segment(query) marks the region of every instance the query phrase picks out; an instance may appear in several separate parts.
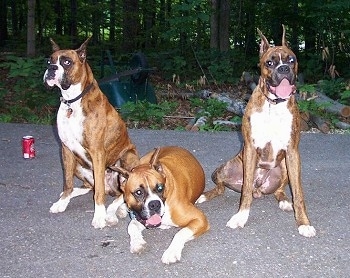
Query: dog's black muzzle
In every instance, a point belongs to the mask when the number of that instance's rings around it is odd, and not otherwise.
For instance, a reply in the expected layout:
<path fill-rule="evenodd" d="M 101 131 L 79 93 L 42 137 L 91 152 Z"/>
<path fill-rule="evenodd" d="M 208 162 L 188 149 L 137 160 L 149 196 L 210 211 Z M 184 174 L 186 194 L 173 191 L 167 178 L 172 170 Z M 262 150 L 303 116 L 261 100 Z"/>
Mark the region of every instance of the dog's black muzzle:
<path fill-rule="evenodd" d="M 49 65 L 47 68 L 47 73 L 45 77 L 45 80 L 48 80 L 55 79 L 55 73 L 57 69 L 58 71 L 58 66 L 56 65 Z"/>

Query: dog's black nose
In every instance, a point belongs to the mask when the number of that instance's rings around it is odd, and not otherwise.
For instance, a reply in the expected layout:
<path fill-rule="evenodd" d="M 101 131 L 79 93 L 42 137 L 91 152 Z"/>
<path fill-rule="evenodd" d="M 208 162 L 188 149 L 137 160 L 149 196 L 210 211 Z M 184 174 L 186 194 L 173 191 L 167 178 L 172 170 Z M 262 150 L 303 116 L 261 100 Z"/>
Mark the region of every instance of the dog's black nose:
<path fill-rule="evenodd" d="M 58 68 L 58 66 L 53 64 L 54 65 L 49 64 L 47 68 L 49 70 L 57 70 Z"/>
<path fill-rule="evenodd" d="M 279 66 L 277 70 L 278 72 L 278 73 L 282 74 L 286 74 L 290 72 L 290 67 L 287 65 L 283 65 Z"/>
<path fill-rule="evenodd" d="M 150 211 L 158 212 L 161 207 L 161 204 L 159 200 L 153 200 L 149 202 L 148 206 Z"/>

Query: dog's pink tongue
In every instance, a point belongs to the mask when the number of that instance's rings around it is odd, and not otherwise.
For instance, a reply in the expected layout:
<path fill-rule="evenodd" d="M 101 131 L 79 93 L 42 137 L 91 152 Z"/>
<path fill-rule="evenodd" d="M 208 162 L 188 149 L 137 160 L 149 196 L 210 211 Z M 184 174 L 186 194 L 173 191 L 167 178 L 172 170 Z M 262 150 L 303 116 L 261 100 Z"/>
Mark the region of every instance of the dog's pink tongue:
<path fill-rule="evenodd" d="M 293 93 L 294 87 L 294 86 L 290 84 L 288 80 L 284 78 L 281 82 L 276 88 L 275 86 L 275 93 L 278 97 L 283 98 L 287 98 Z"/>
<path fill-rule="evenodd" d="M 160 215 L 159 214 L 155 214 L 153 215 L 148 219 L 146 220 L 146 224 L 153 226 L 157 226 L 161 224 L 161 220 L 162 220 Z"/>

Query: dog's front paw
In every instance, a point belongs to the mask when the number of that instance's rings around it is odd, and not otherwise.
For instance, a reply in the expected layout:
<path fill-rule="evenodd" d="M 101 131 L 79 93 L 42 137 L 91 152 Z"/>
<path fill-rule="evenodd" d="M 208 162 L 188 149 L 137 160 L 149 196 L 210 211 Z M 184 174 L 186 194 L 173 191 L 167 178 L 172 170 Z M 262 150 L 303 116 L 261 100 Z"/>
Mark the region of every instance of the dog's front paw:
<path fill-rule="evenodd" d="M 105 227 L 106 225 L 106 219 L 107 215 L 106 214 L 106 210 L 104 205 L 99 205 L 95 204 L 95 209 L 94 216 L 92 222 L 92 226 L 97 229 L 101 229 Z"/>
<path fill-rule="evenodd" d="M 249 210 L 243 210 L 241 211 L 240 211 L 231 217 L 231 219 L 227 222 L 226 226 L 231 228 L 234 229 L 238 227 L 239 227 L 243 228 L 245 225 L 248 219 L 249 215 Z"/>
<path fill-rule="evenodd" d="M 119 206 L 116 212 L 116 213 L 119 218 L 125 218 L 128 214 L 128 209 L 126 204 L 124 202 L 123 204 Z"/>
<path fill-rule="evenodd" d="M 139 238 L 135 238 L 131 239 L 130 244 L 130 252 L 135 254 L 139 254 L 143 252 L 146 248 L 146 241 L 142 238 L 144 237 L 137 237 Z"/>
<path fill-rule="evenodd" d="M 298 228 L 299 234 L 305 237 L 312 237 L 316 236 L 316 231 L 314 227 L 309 225 L 300 225 Z"/>
<path fill-rule="evenodd" d="M 66 209 L 70 201 L 70 198 L 68 197 L 64 198 L 61 198 L 50 207 L 50 211 L 51 213 L 55 213 L 64 212 Z"/>
<path fill-rule="evenodd" d="M 175 248 L 171 246 L 163 253 L 163 254 L 161 259 L 164 264 L 169 264 L 174 263 L 178 261 L 180 261 L 181 258 L 182 248 Z"/>
<path fill-rule="evenodd" d="M 116 217 L 115 213 L 108 213 L 108 211 L 106 217 L 105 221 L 106 219 L 106 224 L 109 226 L 113 226 L 117 225 L 119 221 L 117 215 Z"/>

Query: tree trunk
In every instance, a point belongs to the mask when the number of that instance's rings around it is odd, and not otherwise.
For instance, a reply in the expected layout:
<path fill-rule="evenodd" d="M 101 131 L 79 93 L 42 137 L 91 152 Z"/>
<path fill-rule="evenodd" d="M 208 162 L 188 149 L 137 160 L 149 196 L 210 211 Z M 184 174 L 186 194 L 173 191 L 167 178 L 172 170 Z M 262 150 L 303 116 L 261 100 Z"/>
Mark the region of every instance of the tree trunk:
<path fill-rule="evenodd" d="M 123 38 L 122 49 L 126 52 L 130 52 L 134 51 L 137 46 L 136 42 L 139 29 L 139 22 L 138 3 L 139 5 L 138 0 L 124 0 L 123 3 Z"/>
<path fill-rule="evenodd" d="M 35 42 L 35 0 L 28 0 L 28 6 L 27 25 L 27 56 L 30 57 L 34 57 L 36 53 Z"/>
<path fill-rule="evenodd" d="M 0 46 L 4 46 L 5 45 L 5 41 L 8 37 L 7 26 L 7 15 L 6 10 L 7 12 L 6 5 L 6 1 L 1 1 L 0 4 Z"/>
<path fill-rule="evenodd" d="M 115 42 L 116 36 L 115 28 L 116 26 L 116 0 L 110 0 L 110 25 L 109 30 L 110 28 L 109 40 L 111 43 Z"/>
<path fill-rule="evenodd" d="M 230 47 L 229 42 L 229 36 L 230 16 L 230 0 L 221 0 L 220 3 L 220 9 L 219 30 L 219 42 L 220 52 L 224 52 L 228 51 Z"/>
<path fill-rule="evenodd" d="M 55 14 L 56 18 L 55 19 L 55 34 L 61 36 L 59 35 L 63 35 L 63 19 L 62 4 L 60 0 L 56 0 L 54 4 Z"/>
<path fill-rule="evenodd" d="M 143 32 L 145 35 L 143 39 L 144 41 L 144 47 L 145 49 L 152 48 L 156 45 L 156 36 L 155 36 L 153 28 L 155 24 L 156 16 L 156 8 L 157 6 L 154 0 L 147 0 L 143 5 L 143 19 L 144 27 L 143 25 L 144 32 Z"/>
<path fill-rule="evenodd" d="M 71 38 L 72 43 L 73 45 L 77 44 L 78 40 L 78 36 L 77 19 L 77 12 L 78 8 L 77 0 L 70 0 L 70 16 L 69 31 Z"/>
<path fill-rule="evenodd" d="M 219 47 L 218 40 L 219 42 L 219 19 L 218 4 L 218 0 L 211 0 L 211 7 L 210 26 L 210 48 L 214 49 L 218 49 Z"/>

